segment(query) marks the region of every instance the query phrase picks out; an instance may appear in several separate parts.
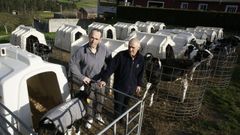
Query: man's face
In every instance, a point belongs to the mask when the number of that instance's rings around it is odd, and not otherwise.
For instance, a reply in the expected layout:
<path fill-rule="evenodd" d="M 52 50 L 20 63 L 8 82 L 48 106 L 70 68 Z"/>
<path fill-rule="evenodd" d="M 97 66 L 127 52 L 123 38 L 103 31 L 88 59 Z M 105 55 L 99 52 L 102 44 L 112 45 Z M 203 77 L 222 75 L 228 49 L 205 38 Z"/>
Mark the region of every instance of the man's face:
<path fill-rule="evenodd" d="M 133 57 L 135 57 L 137 53 L 140 48 L 140 44 L 137 42 L 133 42 L 135 41 L 131 42 L 130 41 L 128 48 L 129 54 Z"/>
<path fill-rule="evenodd" d="M 89 36 L 89 45 L 92 47 L 97 47 L 97 46 L 101 41 L 101 33 L 98 31 L 95 30 L 93 31 L 92 32 Z"/>

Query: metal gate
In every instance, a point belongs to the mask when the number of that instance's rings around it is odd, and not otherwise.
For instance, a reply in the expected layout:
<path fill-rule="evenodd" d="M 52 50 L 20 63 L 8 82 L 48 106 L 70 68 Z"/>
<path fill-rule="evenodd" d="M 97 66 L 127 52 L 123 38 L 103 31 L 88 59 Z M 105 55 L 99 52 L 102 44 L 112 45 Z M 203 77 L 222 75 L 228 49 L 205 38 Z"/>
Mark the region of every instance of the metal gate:
<path fill-rule="evenodd" d="M 93 99 L 88 97 L 85 102 L 84 99 L 82 99 L 86 109 L 90 109 L 91 111 L 95 111 L 96 113 L 100 113 L 104 121 L 104 123 L 99 122 L 99 120 L 97 120 L 95 116 L 89 115 L 80 120 L 79 121 L 78 123 L 80 127 L 81 134 L 95 134 L 102 135 L 100 134 L 119 135 L 140 135 L 141 133 L 141 129 L 143 116 L 144 106 L 144 100 L 124 93 L 118 90 L 108 87 L 106 87 L 105 90 L 106 91 L 104 94 L 100 92 L 90 89 L 89 93 L 90 92 L 94 92 L 96 96 L 97 95 L 104 97 L 104 101 L 105 100 L 103 104 L 99 103 L 103 106 L 102 111 L 103 112 L 97 112 L 97 108 L 89 106 L 89 102 L 99 102 L 95 99 L 97 98 Z M 129 98 L 129 105 L 127 106 L 123 104 L 122 104 L 114 99 L 114 94 L 109 94 L 109 92 L 112 93 L 117 93 L 125 96 Z M 117 117 L 114 117 L 114 103 L 120 104 L 126 107 L 126 111 Z M 91 124 L 91 129 L 87 129 L 85 126 L 86 122 L 87 123 Z M 78 89 L 78 96 L 83 96 L 84 91 L 79 91 Z M 93 119 L 93 123 L 89 123 L 88 120 L 89 116 Z"/>
<path fill-rule="evenodd" d="M 4 104 L 0 103 L 0 111 L 1 109 L 0 118 L 0 134 L 11 135 L 14 133 L 14 134 L 21 135 L 27 134 L 30 135 L 37 135 L 37 133 L 36 133 L 30 128 L 14 114 L 7 108 Z M 21 132 L 19 128 L 20 128 L 21 126 Z"/>

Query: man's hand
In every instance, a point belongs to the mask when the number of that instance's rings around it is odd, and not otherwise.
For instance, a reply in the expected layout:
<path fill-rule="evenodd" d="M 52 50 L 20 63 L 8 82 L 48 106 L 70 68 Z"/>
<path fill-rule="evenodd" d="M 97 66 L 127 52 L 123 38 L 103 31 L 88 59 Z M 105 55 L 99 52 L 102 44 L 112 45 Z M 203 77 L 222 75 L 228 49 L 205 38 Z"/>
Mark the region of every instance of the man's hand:
<path fill-rule="evenodd" d="M 91 81 L 91 79 L 87 77 L 86 76 L 83 80 L 84 84 L 89 84 Z"/>
<path fill-rule="evenodd" d="M 136 91 L 136 95 L 139 97 L 142 95 L 140 94 L 141 92 L 141 87 L 139 86 L 137 86 Z"/>
<path fill-rule="evenodd" d="M 102 81 L 101 80 L 98 84 L 100 88 L 105 87 L 106 86 L 106 82 Z"/>

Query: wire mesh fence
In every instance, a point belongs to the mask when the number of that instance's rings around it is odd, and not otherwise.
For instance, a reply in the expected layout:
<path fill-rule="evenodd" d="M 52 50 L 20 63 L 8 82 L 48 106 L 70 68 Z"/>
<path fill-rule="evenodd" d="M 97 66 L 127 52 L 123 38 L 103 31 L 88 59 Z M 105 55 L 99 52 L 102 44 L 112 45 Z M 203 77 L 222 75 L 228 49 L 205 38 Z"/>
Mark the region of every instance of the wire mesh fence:
<path fill-rule="evenodd" d="M 227 55 L 225 53 L 221 52 L 216 52 L 218 53 L 214 53 L 214 56 L 211 62 L 211 76 L 208 83 L 209 83 L 209 86 L 214 87 L 223 88 L 227 88 L 229 85 L 231 80 L 234 67 L 234 64 L 236 64 L 238 56 L 237 53 L 234 52 Z"/>
<path fill-rule="evenodd" d="M 163 64 L 161 70 L 157 71 L 152 71 L 151 68 L 146 69 L 146 73 L 151 71 L 151 75 L 152 73 L 151 77 L 145 77 L 152 82 L 152 86 L 150 89 L 150 96 L 147 98 L 151 105 L 152 100 L 153 102 L 151 109 L 147 108 L 146 115 L 150 114 L 152 115 L 156 115 L 156 117 L 166 118 L 173 119 L 187 119 L 192 118 L 198 115 L 201 107 L 203 98 L 207 85 L 207 81 L 209 78 L 210 73 L 209 66 L 204 63 L 198 66 L 193 74 L 189 74 L 192 72 L 188 69 L 182 69 L 171 66 L 164 66 Z M 157 78 L 153 75 L 159 74 L 161 77 Z"/>

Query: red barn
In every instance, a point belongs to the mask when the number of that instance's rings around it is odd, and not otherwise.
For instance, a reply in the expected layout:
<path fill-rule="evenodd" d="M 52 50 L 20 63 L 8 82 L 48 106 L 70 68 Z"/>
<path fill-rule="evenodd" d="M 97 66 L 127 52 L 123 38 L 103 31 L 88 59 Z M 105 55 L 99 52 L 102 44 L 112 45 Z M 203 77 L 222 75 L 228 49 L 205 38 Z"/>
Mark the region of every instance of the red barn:
<path fill-rule="evenodd" d="M 121 0 L 124 2 L 130 2 L 130 5 L 146 7 L 168 8 L 182 9 L 187 10 L 192 10 L 211 11 L 217 11 L 233 13 L 240 13 L 240 0 Z"/>

